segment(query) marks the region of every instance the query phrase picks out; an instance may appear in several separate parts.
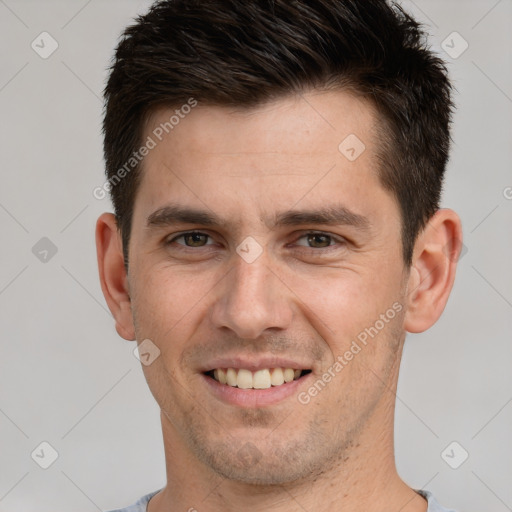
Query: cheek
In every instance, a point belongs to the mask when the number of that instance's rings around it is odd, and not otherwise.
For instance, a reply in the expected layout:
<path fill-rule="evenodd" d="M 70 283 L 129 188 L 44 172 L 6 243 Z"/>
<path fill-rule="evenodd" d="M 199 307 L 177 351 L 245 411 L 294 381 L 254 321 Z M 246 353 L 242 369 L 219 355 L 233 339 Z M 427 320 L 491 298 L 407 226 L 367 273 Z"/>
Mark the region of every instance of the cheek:
<path fill-rule="evenodd" d="M 341 269 L 337 272 L 321 273 L 307 278 L 290 280 L 290 287 L 299 299 L 298 303 L 302 305 L 303 314 L 312 320 L 316 317 L 316 323 L 323 323 L 325 331 L 342 336 L 347 333 L 351 333 L 354 326 L 365 327 L 369 322 L 373 322 L 392 305 L 398 295 L 399 288 L 393 280 L 384 281 L 377 279 L 372 275 L 351 270 Z"/>
<path fill-rule="evenodd" d="M 389 348 L 395 344 L 401 328 L 400 319 L 403 308 L 399 278 L 388 268 L 387 273 L 365 272 L 345 269 L 317 275 L 307 279 L 294 279 L 290 286 L 299 298 L 298 306 L 301 314 L 317 333 L 322 336 L 326 348 L 332 355 L 326 363 L 328 367 L 336 358 L 350 352 L 347 356 L 352 359 L 358 359 L 362 362 L 368 359 L 376 363 L 389 353 Z"/>
<path fill-rule="evenodd" d="M 201 300 L 213 285 L 208 285 L 205 274 L 193 276 L 189 273 L 185 274 L 167 267 L 162 266 L 149 268 L 138 273 L 134 296 L 133 307 L 137 330 L 142 336 L 166 339 L 170 337 L 180 339 L 185 329 L 193 327 L 193 320 L 200 310 L 202 305 Z"/>

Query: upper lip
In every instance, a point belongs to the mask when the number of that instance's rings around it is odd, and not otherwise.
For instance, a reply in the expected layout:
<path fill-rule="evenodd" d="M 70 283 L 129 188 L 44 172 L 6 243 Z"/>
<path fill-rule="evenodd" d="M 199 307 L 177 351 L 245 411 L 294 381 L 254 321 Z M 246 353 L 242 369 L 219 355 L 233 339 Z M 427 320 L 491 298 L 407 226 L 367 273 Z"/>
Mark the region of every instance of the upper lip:
<path fill-rule="evenodd" d="M 262 369 L 281 368 L 288 368 L 304 370 L 312 369 L 312 366 L 290 359 L 274 356 L 269 356 L 250 359 L 246 357 L 236 356 L 231 357 L 226 357 L 215 359 L 204 365 L 201 369 L 202 372 L 206 372 L 221 368 L 247 369 L 254 372 Z"/>

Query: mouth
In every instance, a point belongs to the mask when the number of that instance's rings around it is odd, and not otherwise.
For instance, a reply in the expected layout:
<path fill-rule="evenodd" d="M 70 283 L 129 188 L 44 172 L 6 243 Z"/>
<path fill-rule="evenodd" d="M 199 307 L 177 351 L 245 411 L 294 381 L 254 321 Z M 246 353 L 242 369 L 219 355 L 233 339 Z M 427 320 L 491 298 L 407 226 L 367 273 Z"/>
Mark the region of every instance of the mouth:
<path fill-rule="evenodd" d="M 205 372 L 204 375 L 225 386 L 246 390 L 255 389 L 260 390 L 283 386 L 293 381 L 297 381 L 311 372 L 311 369 L 304 369 L 282 368 L 279 367 L 275 368 L 267 368 L 254 371 L 242 368 L 218 368 Z"/>

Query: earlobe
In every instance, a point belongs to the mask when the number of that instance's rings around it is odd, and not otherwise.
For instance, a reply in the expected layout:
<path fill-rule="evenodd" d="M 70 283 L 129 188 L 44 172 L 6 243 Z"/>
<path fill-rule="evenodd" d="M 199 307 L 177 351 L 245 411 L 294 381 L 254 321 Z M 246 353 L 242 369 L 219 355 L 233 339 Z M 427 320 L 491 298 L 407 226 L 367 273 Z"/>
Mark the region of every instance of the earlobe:
<path fill-rule="evenodd" d="M 101 287 L 108 306 L 115 320 L 116 330 L 120 336 L 127 340 L 135 340 L 135 335 L 128 284 L 122 248 L 122 243 L 115 216 L 110 213 L 104 213 L 99 218 L 96 225 L 96 239 L 97 257 Z"/>
<path fill-rule="evenodd" d="M 425 228 L 419 235 L 415 245 L 412 265 L 407 290 L 407 310 L 404 323 L 405 330 L 412 333 L 422 332 L 434 325 L 441 315 L 446 305 L 454 282 L 457 263 L 462 245 L 462 229 L 460 220 L 457 214 L 449 209 L 440 209 L 430 220 Z"/>

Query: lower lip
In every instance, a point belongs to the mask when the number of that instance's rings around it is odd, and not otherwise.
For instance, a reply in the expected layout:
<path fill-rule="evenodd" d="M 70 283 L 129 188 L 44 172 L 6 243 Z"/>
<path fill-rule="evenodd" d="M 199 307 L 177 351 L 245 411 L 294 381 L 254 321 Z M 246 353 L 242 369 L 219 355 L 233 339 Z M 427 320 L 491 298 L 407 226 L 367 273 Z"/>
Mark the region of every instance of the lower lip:
<path fill-rule="evenodd" d="M 291 396 L 296 396 L 300 387 L 309 380 L 313 373 L 309 373 L 296 380 L 277 386 L 272 386 L 266 389 L 242 389 L 223 384 L 208 376 L 203 374 L 203 378 L 211 391 L 218 399 L 229 404 L 241 407 L 252 408 L 256 408 L 273 405 L 283 401 Z"/>

